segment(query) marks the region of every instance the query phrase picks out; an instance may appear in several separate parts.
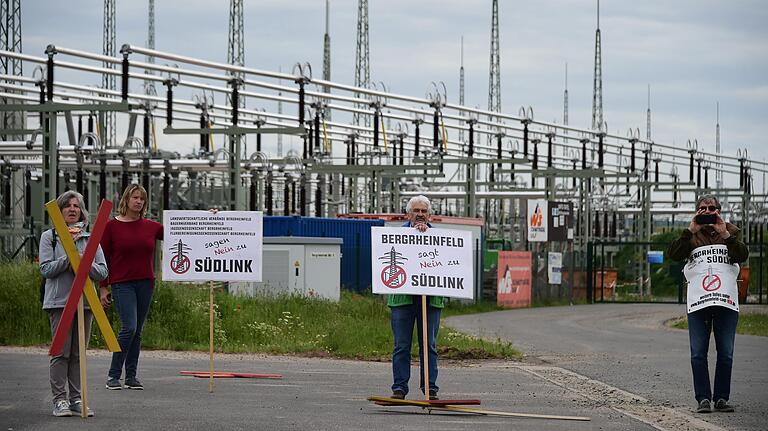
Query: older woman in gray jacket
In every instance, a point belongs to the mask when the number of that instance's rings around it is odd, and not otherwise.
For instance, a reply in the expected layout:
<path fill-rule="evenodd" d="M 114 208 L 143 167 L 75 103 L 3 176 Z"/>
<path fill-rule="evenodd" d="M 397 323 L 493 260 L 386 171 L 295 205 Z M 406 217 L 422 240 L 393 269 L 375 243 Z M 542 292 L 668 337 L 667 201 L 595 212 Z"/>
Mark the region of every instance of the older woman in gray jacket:
<path fill-rule="evenodd" d="M 75 274 L 58 236 L 54 230 L 50 229 L 43 232 L 40 239 L 39 259 L 41 274 L 46 281 L 43 308 L 49 315 L 52 334 L 55 333 L 74 280 Z M 74 413 L 80 415 L 82 410 L 77 325 L 72 325 L 61 353 L 50 360 L 50 382 L 53 398 L 53 416 L 70 416 Z M 74 191 L 67 191 L 60 195 L 56 200 L 79 253 L 83 254 L 90 234 L 86 230 L 88 223 L 88 214 L 81 194 Z M 108 272 L 103 252 L 99 246 L 89 274 L 90 279 L 97 282 L 107 278 Z M 85 309 L 85 340 L 87 348 L 93 316 L 86 302 Z M 89 407 L 88 416 L 94 416 L 92 411 Z M 67 386 L 70 392 L 67 396 Z"/>

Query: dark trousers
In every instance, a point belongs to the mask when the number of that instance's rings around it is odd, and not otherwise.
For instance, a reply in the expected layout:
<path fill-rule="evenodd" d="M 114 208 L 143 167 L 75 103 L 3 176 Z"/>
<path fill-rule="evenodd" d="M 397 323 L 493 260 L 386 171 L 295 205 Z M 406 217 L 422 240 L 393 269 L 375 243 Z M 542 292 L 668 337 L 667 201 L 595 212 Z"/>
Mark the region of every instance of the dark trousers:
<path fill-rule="evenodd" d="M 138 360 L 140 353 L 141 335 L 146 318 L 149 311 L 153 293 L 153 280 L 141 280 L 111 284 L 112 296 L 121 321 L 121 329 L 117 338 L 122 352 L 113 353 L 111 364 L 108 375 L 110 379 L 120 379 L 123 366 L 125 367 L 125 378 L 135 378 L 137 374 Z"/>
<path fill-rule="evenodd" d="M 394 347 L 392 357 L 393 381 L 392 390 L 398 390 L 408 393 L 408 383 L 410 378 L 411 352 L 414 324 L 418 327 L 418 340 L 420 359 L 420 387 L 424 392 L 424 360 L 422 336 L 422 309 L 420 297 L 415 297 L 413 304 L 391 307 L 391 325 L 394 337 Z M 436 342 L 440 321 L 441 308 L 432 307 L 429 303 L 427 307 L 428 345 L 428 352 L 429 380 L 430 390 L 437 392 L 439 388 L 436 383 L 438 374 L 438 357 L 436 349 Z"/>
<path fill-rule="evenodd" d="M 688 314 L 688 319 L 691 359 L 695 397 L 697 402 L 706 399 L 715 401 L 721 399 L 729 400 L 733 358 L 735 336 L 738 319 L 738 312 L 722 306 L 710 306 Z M 714 332 L 717 357 L 715 370 L 714 389 L 710 386 L 708 362 L 708 352 L 710 341 L 710 335 Z"/>

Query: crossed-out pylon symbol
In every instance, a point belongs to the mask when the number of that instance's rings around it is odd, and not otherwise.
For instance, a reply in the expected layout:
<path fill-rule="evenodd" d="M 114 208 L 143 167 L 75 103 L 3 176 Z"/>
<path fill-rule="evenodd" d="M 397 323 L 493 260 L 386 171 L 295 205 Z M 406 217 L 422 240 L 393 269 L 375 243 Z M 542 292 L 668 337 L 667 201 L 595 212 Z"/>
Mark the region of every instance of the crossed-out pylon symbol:
<path fill-rule="evenodd" d="M 170 261 L 170 266 L 172 271 L 177 274 L 183 274 L 187 272 L 191 266 L 190 259 L 184 254 L 188 252 L 192 249 L 180 240 L 177 243 L 172 245 L 168 250 L 172 253 L 172 257 Z"/>
<path fill-rule="evenodd" d="M 400 265 L 404 264 L 403 260 L 409 260 L 401 255 L 403 253 L 397 252 L 392 246 L 391 250 L 377 259 L 387 262 L 381 272 L 381 281 L 389 288 L 396 289 L 402 287 L 405 283 L 407 279 L 407 275 L 404 268 Z"/>

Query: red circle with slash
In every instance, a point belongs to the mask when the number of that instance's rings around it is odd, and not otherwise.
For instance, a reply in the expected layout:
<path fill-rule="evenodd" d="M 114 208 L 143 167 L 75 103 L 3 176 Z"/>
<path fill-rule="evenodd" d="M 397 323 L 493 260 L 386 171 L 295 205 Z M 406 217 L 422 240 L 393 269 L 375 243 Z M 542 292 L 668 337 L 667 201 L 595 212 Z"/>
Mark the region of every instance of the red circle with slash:
<path fill-rule="evenodd" d="M 391 276 L 388 275 L 390 271 L 391 266 L 387 266 L 382 269 L 381 274 L 381 279 L 385 286 L 389 288 L 396 289 L 401 287 L 406 283 L 407 277 L 404 268 L 398 266 L 394 266 L 395 270 L 394 274 Z"/>
<path fill-rule="evenodd" d="M 190 259 L 186 256 L 181 256 L 181 258 L 178 256 L 173 256 L 171 260 L 170 264 L 172 271 L 178 274 L 183 274 L 187 272 L 191 266 Z"/>
<path fill-rule="evenodd" d="M 710 292 L 718 290 L 721 286 L 722 282 L 719 276 L 715 274 L 710 277 L 709 275 L 705 276 L 702 281 L 702 286 L 704 290 Z"/>

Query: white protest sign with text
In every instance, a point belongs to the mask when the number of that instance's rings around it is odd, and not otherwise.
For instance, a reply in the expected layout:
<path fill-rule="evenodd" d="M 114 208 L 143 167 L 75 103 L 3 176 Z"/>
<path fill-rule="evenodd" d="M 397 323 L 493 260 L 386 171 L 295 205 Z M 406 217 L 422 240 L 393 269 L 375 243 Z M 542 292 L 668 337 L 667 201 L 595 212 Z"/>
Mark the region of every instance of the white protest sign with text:
<path fill-rule="evenodd" d="M 412 227 L 371 227 L 372 246 L 371 258 L 372 266 L 372 285 L 374 294 L 399 294 L 440 296 L 472 299 L 474 292 L 472 238 L 472 232 L 466 231 L 430 228 L 423 233 Z"/>
<path fill-rule="evenodd" d="M 688 282 L 687 297 L 687 303 L 688 313 L 710 306 L 723 306 L 739 312 L 737 278 L 740 268 L 738 264 L 731 264 L 726 245 L 710 245 L 696 248 L 691 252 L 689 260 L 683 271 Z"/>
<path fill-rule="evenodd" d="M 208 211 L 175 211 L 164 211 L 163 219 L 164 225 L 163 280 L 172 281 L 246 281 L 259 282 L 262 278 L 262 261 L 263 221 L 261 212 L 245 211 L 224 211 L 214 214 Z"/>

